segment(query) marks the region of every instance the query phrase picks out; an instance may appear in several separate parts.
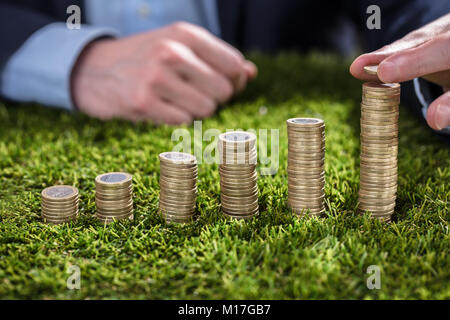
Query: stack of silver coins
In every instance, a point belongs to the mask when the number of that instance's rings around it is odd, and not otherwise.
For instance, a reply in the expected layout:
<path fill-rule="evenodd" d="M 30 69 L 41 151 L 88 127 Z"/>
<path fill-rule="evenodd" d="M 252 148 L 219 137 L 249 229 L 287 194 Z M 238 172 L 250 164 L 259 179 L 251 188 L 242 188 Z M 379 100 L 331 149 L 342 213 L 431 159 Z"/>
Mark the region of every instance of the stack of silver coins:
<path fill-rule="evenodd" d="M 133 219 L 132 177 L 130 174 L 123 172 L 112 172 L 99 175 L 95 178 L 96 190 L 95 200 L 96 202 L 96 218 L 104 223 L 108 223 L 123 219 Z"/>
<path fill-rule="evenodd" d="M 222 133 L 219 137 L 218 147 L 220 160 L 219 171 L 220 175 L 221 197 L 221 205 L 223 214 L 227 217 L 238 219 L 249 219 L 255 216 L 259 213 L 258 198 L 258 192 L 256 166 L 257 159 L 256 144 L 256 136 L 252 133 L 241 131 Z"/>
<path fill-rule="evenodd" d="M 390 221 L 395 208 L 397 187 L 397 166 L 398 144 L 398 126 L 400 95 L 400 85 L 396 83 L 367 82 L 363 84 L 361 110 L 361 137 L 359 210 L 361 214 L 368 212 L 374 217 L 387 222 Z"/>
<path fill-rule="evenodd" d="M 301 216 L 307 214 L 315 216 L 321 216 L 325 211 L 324 201 L 325 195 L 325 125 L 323 120 L 312 118 L 293 118 L 287 120 L 288 146 L 288 204 L 294 214 Z"/>
<path fill-rule="evenodd" d="M 198 171 L 196 158 L 192 155 L 186 153 L 174 152 L 164 152 L 159 155 L 160 163 L 160 187 L 159 210 L 166 222 L 185 223 L 192 221 L 195 216 L 197 189 L 197 181 Z"/>
<path fill-rule="evenodd" d="M 58 224 L 76 220 L 78 213 L 79 193 L 77 188 L 65 185 L 58 185 L 46 188 L 42 192 L 42 217 L 45 222 L 54 224 Z"/>

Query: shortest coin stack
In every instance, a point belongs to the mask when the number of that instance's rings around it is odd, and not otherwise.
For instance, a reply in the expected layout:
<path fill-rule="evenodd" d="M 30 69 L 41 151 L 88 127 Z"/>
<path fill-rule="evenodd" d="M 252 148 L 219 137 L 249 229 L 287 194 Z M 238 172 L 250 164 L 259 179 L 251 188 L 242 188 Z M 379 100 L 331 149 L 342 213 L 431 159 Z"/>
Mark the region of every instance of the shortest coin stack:
<path fill-rule="evenodd" d="M 219 171 L 220 175 L 221 197 L 221 205 L 224 216 L 236 219 L 249 219 L 255 217 L 259 213 L 256 165 L 257 160 L 256 143 L 256 136 L 252 133 L 241 131 L 222 133 L 219 137 L 218 145 L 220 160 Z"/>
<path fill-rule="evenodd" d="M 288 205 L 297 216 L 303 216 L 307 213 L 312 216 L 321 216 L 325 211 L 324 201 L 325 195 L 325 174 L 324 170 L 325 160 L 325 125 L 323 120 L 314 118 L 294 118 L 287 120 L 288 146 Z"/>
<path fill-rule="evenodd" d="M 186 153 L 174 152 L 164 152 L 159 155 L 160 163 L 160 187 L 159 210 L 166 222 L 186 223 L 193 220 L 195 213 L 197 190 L 197 179 L 198 171 L 196 158 L 192 155 Z"/>
<path fill-rule="evenodd" d="M 112 173 L 107 173 L 97 176 L 95 180 L 96 188 L 96 194 L 95 198 L 96 204 L 96 216 L 101 222 L 108 223 L 118 220 L 125 219 L 133 219 L 132 179 L 130 174 L 122 172 L 110 172 Z"/>
<path fill-rule="evenodd" d="M 42 192 L 42 217 L 44 222 L 58 224 L 76 220 L 78 213 L 78 199 L 79 193 L 76 187 L 62 185 L 45 188 Z"/>

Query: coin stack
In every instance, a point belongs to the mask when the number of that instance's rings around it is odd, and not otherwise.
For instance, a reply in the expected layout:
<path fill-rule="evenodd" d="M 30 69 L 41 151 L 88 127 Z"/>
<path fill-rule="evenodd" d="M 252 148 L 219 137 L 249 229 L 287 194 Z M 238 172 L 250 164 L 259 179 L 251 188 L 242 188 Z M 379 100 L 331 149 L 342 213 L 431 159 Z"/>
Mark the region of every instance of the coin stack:
<path fill-rule="evenodd" d="M 96 190 L 95 200 L 96 202 L 96 218 L 104 223 L 108 223 L 123 219 L 133 219 L 132 179 L 130 174 L 122 172 L 112 172 L 99 175 L 95 178 Z"/>
<path fill-rule="evenodd" d="M 222 133 L 219 137 L 218 147 L 220 160 L 219 171 L 220 175 L 221 197 L 221 205 L 223 214 L 227 217 L 238 219 L 249 219 L 257 215 L 259 211 L 258 202 L 258 192 L 256 166 L 257 159 L 256 144 L 256 137 L 254 134 L 242 131 Z"/>
<path fill-rule="evenodd" d="M 198 171 L 196 158 L 191 154 L 176 152 L 164 152 L 159 155 L 160 163 L 160 187 L 159 210 L 166 222 L 187 223 L 194 219 L 196 203 L 197 189 L 197 181 Z"/>
<path fill-rule="evenodd" d="M 287 120 L 288 146 L 288 204 L 295 215 L 302 216 L 308 214 L 314 216 L 321 216 L 325 211 L 324 201 L 325 195 L 325 175 L 324 171 L 325 157 L 325 125 L 323 120 L 312 118 L 293 118 Z"/>
<path fill-rule="evenodd" d="M 361 139 L 359 209 L 360 213 L 370 212 L 372 216 L 385 221 L 390 221 L 395 206 L 397 187 L 397 165 L 398 143 L 398 125 L 400 94 L 400 85 L 396 83 L 367 82 L 363 84 L 361 110 Z"/>
<path fill-rule="evenodd" d="M 44 189 L 41 194 L 42 196 L 42 217 L 44 222 L 58 224 L 75 220 L 78 215 L 79 192 L 75 187 L 63 185 L 49 187 Z"/>

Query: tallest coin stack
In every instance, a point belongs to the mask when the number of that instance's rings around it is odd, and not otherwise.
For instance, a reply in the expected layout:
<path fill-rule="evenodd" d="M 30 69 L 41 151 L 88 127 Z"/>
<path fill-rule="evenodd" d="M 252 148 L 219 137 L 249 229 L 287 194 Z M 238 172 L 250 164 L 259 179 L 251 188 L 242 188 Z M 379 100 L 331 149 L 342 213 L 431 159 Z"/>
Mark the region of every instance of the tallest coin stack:
<path fill-rule="evenodd" d="M 361 138 L 359 208 L 360 213 L 370 212 L 372 216 L 387 222 L 391 220 L 395 205 L 397 188 L 397 165 L 398 143 L 398 126 L 400 95 L 400 86 L 397 82 L 392 84 L 373 82 L 363 83 L 361 110 Z"/>

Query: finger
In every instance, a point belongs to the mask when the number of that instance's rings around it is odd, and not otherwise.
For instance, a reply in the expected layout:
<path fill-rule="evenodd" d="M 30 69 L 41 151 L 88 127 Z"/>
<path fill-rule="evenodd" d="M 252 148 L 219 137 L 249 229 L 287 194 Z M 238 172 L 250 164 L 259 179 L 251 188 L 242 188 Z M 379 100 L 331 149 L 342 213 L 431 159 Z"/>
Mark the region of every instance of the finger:
<path fill-rule="evenodd" d="M 248 60 L 247 60 L 244 66 L 245 70 L 246 70 L 247 78 L 251 80 L 252 79 L 256 78 L 257 74 L 258 74 L 258 70 L 256 65 L 252 62 Z"/>
<path fill-rule="evenodd" d="M 254 79 L 257 75 L 257 69 L 255 65 L 250 61 L 246 60 L 244 64 L 244 73 L 240 74 L 237 85 L 234 86 L 238 89 L 236 89 L 236 92 L 241 92 L 246 88 L 247 84 L 248 81 Z"/>
<path fill-rule="evenodd" d="M 245 60 L 242 54 L 236 49 L 224 41 L 212 35 L 211 33 L 204 29 L 187 23 L 176 23 L 171 27 L 176 30 L 171 35 L 172 39 L 182 42 L 192 49 L 197 56 L 208 64 L 218 72 L 224 75 L 230 80 L 237 91 L 242 90 L 245 83 L 243 83 L 242 79 L 246 79 Z"/>
<path fill-rule="evenodd" d="M 179 107 L 195 117 L 207 117 L 212 115 L 216 108 L 216 102 L 186 82 L 177 74 L 168 70 L 167 71 L 165 77 L 164 82 L 153 87 L 160 97 L 174 105 L 179 106 Z"/>
<path fill-rule="evenodd" d="M 238 88 L 238 92 L 242 91 L 246 88 L 248 81 L 252 80 L 257 77 L 258 71 L 256 65 L 252 62 L 248 60 L 246 60 L 244 66 L 245 71 L 243 75 L 240 76 L 239 81 Z"/>
<path fill-rule="evenodd" d="M 427 122 L 431 128 L 437 130 L 441 130 L 446 127 L 450 126 L 450 90 L 442 95 L 432 102 L 428 109 L 427 114 Z"/>
<path fill-rule="evenodd" d="M 447 34 L 440 36 L 417 47 L 405 50 L 386 58 L 379 66 L 378 71 L 378 75 L 381 81 L 386 82 L 400 82 L 409 80 L 437 72 L 450 69 L 450 31 Z"/>
<path fill-rule="evenodd" d="M 184 124 L 191 123 L 193 119 L 191 115 L 188 112 L 161 99 L 157 99 L 147 106 L 134 113 L 133 117 L 135 121 L 146 121 L 150 120 L 156 123 L 177 124 Z"/>
<path fill-rule="evenodd" d="M 229 79 L 228 79 L 208 65 L 198 57 L 186 46 L 180 43 L 174 42 L 170 43 L 172 55 L 175 56 L 167 62 L 175 69 L 188 83 L 218 103 L 222 103 L 228 100 L 233 95 L 234 91 L 233 86 Z"/>
<path fill-rule="evenodd" d="M 371 53 L 367 53 L 360 56 L 354 60 L 350 67 L 350 73 L 356 78 L 363 80 L 371 81 L 375 81 L 379 78 L 375 75 L 371 75 L 367 74 L 364 70 L 364 66 L 373 65 L 377 65 L 386 58 L 386 55 L 382 54 Z"/>

